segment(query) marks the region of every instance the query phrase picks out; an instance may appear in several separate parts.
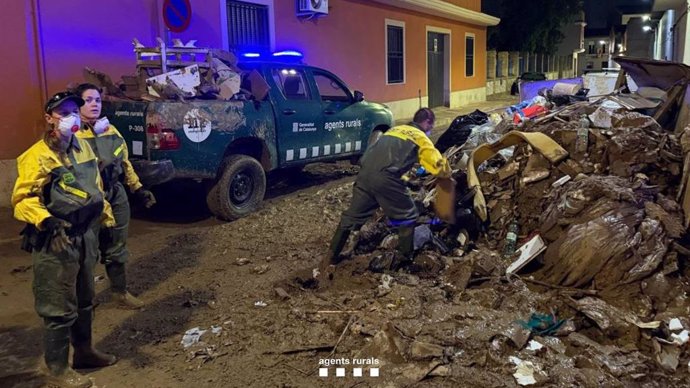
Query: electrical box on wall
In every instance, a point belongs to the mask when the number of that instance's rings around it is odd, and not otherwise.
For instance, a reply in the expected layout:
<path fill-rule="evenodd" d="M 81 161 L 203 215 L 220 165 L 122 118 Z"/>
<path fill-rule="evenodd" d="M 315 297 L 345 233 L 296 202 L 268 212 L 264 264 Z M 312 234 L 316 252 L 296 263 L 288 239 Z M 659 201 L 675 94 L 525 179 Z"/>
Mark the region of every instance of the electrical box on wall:
<path fill-rule="evenodd" d="M 301 16 L 305 15 L 322 14 L 328 14 L 328 0 L 297 0 L 297 13 Z"/>

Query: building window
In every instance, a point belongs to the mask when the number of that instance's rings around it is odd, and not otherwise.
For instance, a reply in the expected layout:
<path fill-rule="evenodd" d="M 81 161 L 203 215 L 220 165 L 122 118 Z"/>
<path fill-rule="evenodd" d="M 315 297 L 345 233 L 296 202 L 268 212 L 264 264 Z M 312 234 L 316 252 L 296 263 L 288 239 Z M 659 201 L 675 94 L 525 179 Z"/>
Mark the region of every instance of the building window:
<path fill-rule="evenodd" d="M 405 79 L 404 58 L 405 43 L 404 36 L 404 23 L 388 20 L 386 20 L 386 54 L 387 60 L 386 64 L 387 68 L 387 84 L 397 84 L 404 83 Z"/>
<path fill-rule="evenodd" d="M 465 69 L 465 73 L 466 77 L 470 77 L 474 76 L 474 54 L 475 56 L 474 47 L 474 43 L 475 39 L 474 35 L 465 35 L 465 44 L 466 48 L 465 57 Z"/>
<path fill-rule="evenodd" d="M 595 47 L 594 42 L 588 42 L 588 54 L 596 54 L 596 50 Z"/>
<path fill-rule="evenodd" d="M 227 0 L 227 7 L 228 31 L 229 48 L 236 51 L 270 51 L 269 21 L 268 6 L 233 0 Z"/>

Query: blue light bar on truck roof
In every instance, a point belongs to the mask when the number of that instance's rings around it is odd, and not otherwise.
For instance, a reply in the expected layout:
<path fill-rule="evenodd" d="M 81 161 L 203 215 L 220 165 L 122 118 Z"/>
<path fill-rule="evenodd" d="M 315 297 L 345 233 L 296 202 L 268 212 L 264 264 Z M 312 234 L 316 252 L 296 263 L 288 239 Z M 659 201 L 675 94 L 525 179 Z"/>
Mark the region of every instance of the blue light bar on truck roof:
<path fill-rule="evenodd" d="M 281 51 L 273 53 L 272 56 L 277 57 L 288 57 L 299 58 L 303 58 L 303 54 L 297 51 L 293 50 L 283 50 L 285 51 Z"/>
<path fill-rule="evenodd" d="M 249 52 L 241 53 L 239 56 L 248 60 L 255 60 L 274 61 L 294 63 L 301 63 L 303 56 L 301 52 L 294 50 L 285 50 L 272 53 L 256 52 Z"/>

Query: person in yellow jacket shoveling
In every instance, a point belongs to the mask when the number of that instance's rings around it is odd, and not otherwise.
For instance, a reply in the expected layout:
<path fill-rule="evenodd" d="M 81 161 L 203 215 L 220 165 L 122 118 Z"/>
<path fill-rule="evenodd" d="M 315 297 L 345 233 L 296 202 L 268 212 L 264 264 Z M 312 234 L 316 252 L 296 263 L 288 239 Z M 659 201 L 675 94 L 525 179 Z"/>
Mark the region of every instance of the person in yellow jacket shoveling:
<path fill-rule="evenodd" d="M 100 117 L 102 105 L 100 89 L 92 84 L 87 83 L 79 85 L 74 92 L 86 102 L 81 108 L 82 128 L 75 135 L 88 142 L 98 157 L 100 172 L 107 200 L 111 204 L 116 223 L 112 234 L 101 233 L 99 248 L 101 255 L 101 260 L 105 265 L 107 274 L 110 281 L 113 299 L 121 306 L 128 308 L 139 308 L 145 304 L 127 291 L 127 286 L 125 265 L 129 255 L 126 244 L 130 215 L 130 206 L 123 182 L 140 202 L 148 208 L 155 204 L 155 198 L 151 192 L 143 187 L 128 158 L 128 150 L 124 139 L 115 127 L 109 123 L 107 117 Z"/>
<path fill-rule="evenodd" d="M 434 126 L 435 116 L 430 108 L 422 108 L 416 112 L 410 124 L 393 127 L 383 134 L 378 141 L 368 147 L 361 159 L 361 168 L 357 176 L 353 189 L 353 194 L 350 206 L 342 215 L 339 225 L 331 241 L 328 258 L 320 266 L 321 272 L 340 261 L 340 254 L 346 243 L 352 230 L 359 229 L 374 213 L 381 206 L 391 225 L 398 228 L 398 255 L 391 263 L 379 263 L 374 266 L 381 270 L 388 269 L 395 270 L 412 261 L 414 230 L 418 212 L 405 184 L 400 177 L 412 168 L 415 163 L 419 162 L 425 170 L 431 174 L 450 178 L 451 170 L 449 163 L 434 146 L 428 136 Z"/>
<path fill-rule="evenodd" d="M 100 224 L 108 230 L 116 225 L 110 206 L 104 197 L 96 156 L 88 143 L 72 135 L 80 128 L 79 107 L 85 103 L 80 97 L 68 92 L 54 94 L 44 105 L 45 119 L 49 126 L 44 137 L 17 158 L 18 175 L 11 198 L 15 218 L 28 224 L 23 231 L 22 249 L 31 252 L 33 261 L 35 309 L 44 322 L 45 332 L 44 342 L 48 384 L 60 387 L 91 387 L 91 381 L 75 372 L 68 365 L 69 343 L 74 347 L 73 368 L 94 368 L 112 365 L 118 360 L 115 356 L 98 351 L 92 347 L 92 331 L 94 287 L 93 270 L 98 257 L 98 240 L 96 233 Z"/>

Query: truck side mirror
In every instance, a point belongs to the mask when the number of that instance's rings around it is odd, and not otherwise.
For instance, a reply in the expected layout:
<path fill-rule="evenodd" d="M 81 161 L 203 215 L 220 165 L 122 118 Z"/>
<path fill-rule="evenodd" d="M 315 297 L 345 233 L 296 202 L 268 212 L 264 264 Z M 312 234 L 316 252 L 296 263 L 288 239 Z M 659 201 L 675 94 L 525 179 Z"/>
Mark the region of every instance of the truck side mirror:
<path fill-rule="evenodd" d="M 364 94 L 360 91 L 355 90 L 354 93 L 354 101 L 356 102 L 360 102 L 364 100 Z"/>

